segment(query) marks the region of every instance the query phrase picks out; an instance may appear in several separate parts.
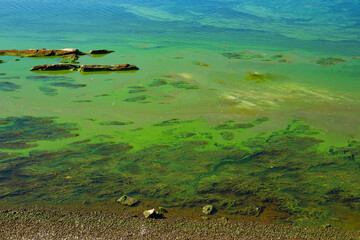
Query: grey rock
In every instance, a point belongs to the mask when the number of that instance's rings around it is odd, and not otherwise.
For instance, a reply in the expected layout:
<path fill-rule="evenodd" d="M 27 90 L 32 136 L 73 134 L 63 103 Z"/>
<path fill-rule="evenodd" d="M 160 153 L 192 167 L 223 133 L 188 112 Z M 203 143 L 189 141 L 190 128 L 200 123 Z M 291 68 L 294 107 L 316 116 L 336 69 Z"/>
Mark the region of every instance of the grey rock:
<path fill-rule="evenodd" d="M 123 205 L 130 206 L 132 206 L 139 202 L 139 200 L 135 198 L 130 196 L 125 195 L 121 197 L 116 201 L 119 203 Z"/>
<path fill-rule="evenodd" d="M 146 219 L 147 218 L 153 218 L 158 219 L 156 218 L 161 218 L 163 215 L 155 210 L 155 208 L 152 209 L 148 210 L 147 210 L 143 212 L 143 213 Z"/>

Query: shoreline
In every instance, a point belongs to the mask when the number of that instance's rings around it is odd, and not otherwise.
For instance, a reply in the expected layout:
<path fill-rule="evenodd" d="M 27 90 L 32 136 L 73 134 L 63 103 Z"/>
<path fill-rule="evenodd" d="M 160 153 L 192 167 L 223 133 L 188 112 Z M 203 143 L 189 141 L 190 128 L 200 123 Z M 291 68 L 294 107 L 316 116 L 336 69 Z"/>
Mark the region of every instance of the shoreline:
<path fill-rule="evenodd" d="M 289 224 L 270 223 L 266 224 L 258 221 L 242 220 L 235 220 L 223 218 L 204 218 L 200 220 L 189 218 L 172 216 L 162 219 L 146 219 L 140 214 L 136 215 L 131 213 L 121 212 L 112 213 L 105 211 L 97 211 L 81 209 L 72 211 L 67 209 L 50 209 L 43 207 L 34 207 L 30 208 L 18 207 L 8 207 L 0 206 L 0 235 L 1 239 L 210 239 L 328 239 L 360 239 L 360 231 L 353 231 L 327 227 L 301 227 Z"/>

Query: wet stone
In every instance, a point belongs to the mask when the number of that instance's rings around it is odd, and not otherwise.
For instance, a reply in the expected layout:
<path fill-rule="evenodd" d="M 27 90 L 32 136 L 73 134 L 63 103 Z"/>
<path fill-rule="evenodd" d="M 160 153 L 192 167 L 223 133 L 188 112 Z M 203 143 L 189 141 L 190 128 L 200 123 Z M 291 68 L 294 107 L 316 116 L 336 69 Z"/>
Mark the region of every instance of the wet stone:
<path fill-rule="evenodd" d="M 101 49 L 99 50 L 92 50 L 91 49 L 90 54 L 96 55 L 97 54 L 108 54 L 113 52 L 115 52 L 111 50 Z"/>
<path fill-rule="evenodd" d="M 211 205 L 207 205 L 202 208 L 202 212 L 207 215 L 210 215 L 213 211 L 213 206 Z"/>
<path fill-rule="evenodd" d="M 135 198 L 130 196 L 125 195 L 121 197 L 116 201 L 119 203 L 123 205 L 130 206 L 132 206 L 139 202 L 139 200 Z"/>
<path fill-rule="evenodd" d="M 77 65 L 69 64 L 49 64 L 51 65 L 41 64 L 43 65 L 38 65 L 31 68 L 30 71 L 55 71 L 68 70 L 73 71 L 78 69 L 78 67 Z"/>
<path fill-rule="evenodd" d="M 158 219 L 163 217 L 163 215 L 155 210 L 155 208 L 149 210 L 147 210 L 143 212 L 143 213 L 146 219 L 147 218 L 151 218 Z"/>
<path fill-rule="evenodd" d="M 90 72 L 107 71 L 122 71 L 135 70 L 139 70 L 139 68 L 137 66 L 128 64 L 119 64 L 115 65 L 82 65 L 79 69 L 80 72 Z"/>
<path fill-rule="evenodd" d="M 168 213 L 168 211 L 163 207 L 160 206 L 158 207 L 160 212 L 163 213 Z"/>
<path fill-rule="evenodd" d="M 64 55 L 60 61 L 60 63 L 64 63 L 75 64 L 79 63 L 76 61 L 79 59 L 77 55 L 75 54 L 70 54 L 68 55 Z"/>

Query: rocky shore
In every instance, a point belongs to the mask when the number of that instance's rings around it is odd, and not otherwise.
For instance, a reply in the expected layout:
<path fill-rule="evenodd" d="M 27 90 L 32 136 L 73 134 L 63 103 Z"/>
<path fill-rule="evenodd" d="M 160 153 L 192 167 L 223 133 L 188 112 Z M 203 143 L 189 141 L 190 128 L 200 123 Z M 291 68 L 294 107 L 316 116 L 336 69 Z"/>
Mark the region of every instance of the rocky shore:
<path fill-rule="evenodd" d="M 326 227 L 312 228 L 302 228 L 284 224 L 264 224 L 259 222 L 249 221 L 232 221 L 222 218 L 197 220 L 181 217 L 172 217 L 161 219 L 146 219 L 142 216 L 123 212 L 111 213 L 99 211 L 83 210 L 79 210 L 71 211 L 62 209 L 24 208 L 6 208 L 0 207 L 0 238 L 5 239 L 123 239 L 268 239 L 344 239 L 348 240 L 360 238 L 360 232 L 340 230 Z"/>

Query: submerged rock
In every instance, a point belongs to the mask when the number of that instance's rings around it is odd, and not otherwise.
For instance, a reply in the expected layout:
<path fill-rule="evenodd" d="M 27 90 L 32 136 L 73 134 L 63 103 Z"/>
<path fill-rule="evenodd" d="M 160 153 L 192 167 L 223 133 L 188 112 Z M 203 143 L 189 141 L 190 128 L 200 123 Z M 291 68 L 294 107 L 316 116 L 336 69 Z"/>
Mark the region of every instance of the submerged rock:
<path fill-rule="evenodd" d="M 143 212 L 143 213 L 146 219 L 147 218 L 156 218 L 154 219 L 162 218 L 163 216 L 163 215 L 155 210 L 155 208 L 152 209 L 148 210 L 147 210 Z"/>
<path fill-rule="evenodd" d="M 90 54 L 108 54 L 113 52 L 115 52 L 111 50 L 101 49 L 99 50 L 92 50 L 91 49 Z"/>
<path fill-rule="evenodd" d="M 314 61 L 318 64 L 326 66 L 329 66 L 339 64 L 345 62 L 346 62 L 346 60 L 338 57 L 319 57 L 321 58 L 316 58 Z"/>
<path fill-rule="evenodd" d="M 139 200 L 135 198 L 130 196 L 125 195 L 121 197 L 116 201 L 119 203 L 123 205 L 130 206 L 132 206 L 139 202 Z"/>
<path fill-rule="evenodd" d="M 37 65 L 30 69 L 30 71 L 49 71 L 66 70 L 71 70 L 73 71 L 78 69 L 78 66 L 70 64 L 52 64 L 50 65 L 44 64 L 40 65 Z"/>
<path fill-rule="evenodd" d="M 79 70 L 79 71 L 84 72 L 103 71 L 115 71 L 134 70 L 139 70 L 139 68 L 137 66 L 128 64 L 120 64 L 116 65 L 82 65 Z"/>
<path fill-rule="evenodd" d="M 9 55 L 13 56 L 30 57 L 38 57 L 57 56 L 61 56 L 71 54 L 80 55 L 84 55 L 86 54 L 82 52 L 77 49 L 73 48 L 59 49 L 53 50 L 55 49 L 50 49 L 48 50 L 44 48 L 40 49 L 36 49 L 18 50 L 14 49 L 8 50 L 0 50 L 0 55 Z"/>
<path fill-rule="evenodd" d="M 75 54 L 67 54 L 69 55 L 65 55 L 61 58 L 63 59 L 59 61 L 62 63 L 78 63 L 77 60 L 78 60 L 78 56 Z"/>
<path fill-rule="evenodd" d="M 207 215 L 210 215 L 213 211 L 213 206 L 211 205 L 207 205 L 203 207 L 202 212 Z"/>

